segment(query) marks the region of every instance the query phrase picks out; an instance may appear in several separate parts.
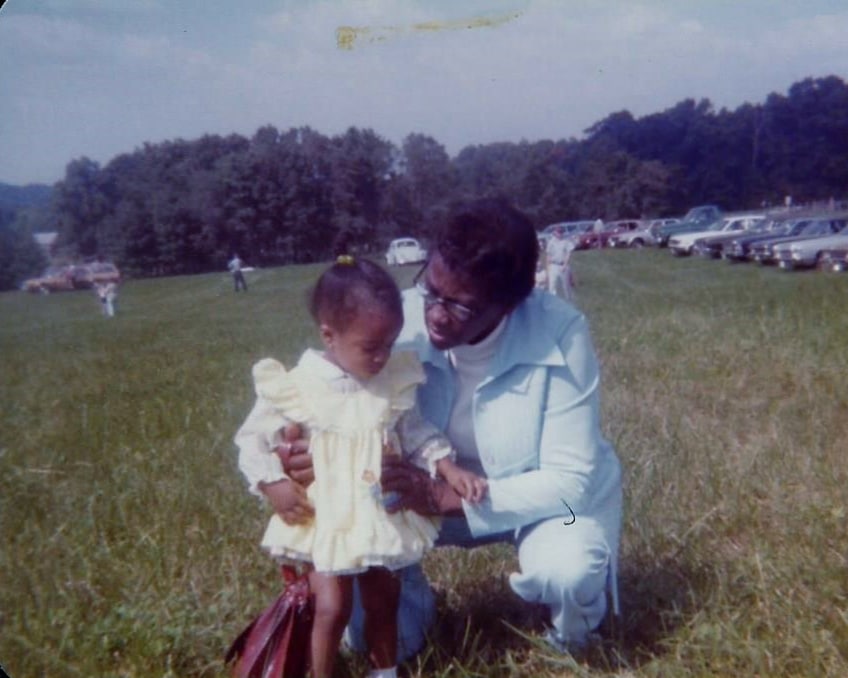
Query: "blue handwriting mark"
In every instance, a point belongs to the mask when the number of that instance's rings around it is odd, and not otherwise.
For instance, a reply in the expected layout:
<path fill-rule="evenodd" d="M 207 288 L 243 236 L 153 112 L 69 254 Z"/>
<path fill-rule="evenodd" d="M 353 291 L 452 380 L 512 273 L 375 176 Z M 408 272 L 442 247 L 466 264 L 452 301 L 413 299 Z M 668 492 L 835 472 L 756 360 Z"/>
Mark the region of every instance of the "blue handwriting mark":
<path fill-rule="evenodd" d="M 575 514 L 567 502 L 563 499 L 560 499 L 564 505 L 568 510 L 570 514 L 570 518 L 567 518 L 563 523 L 563 525 L 568 526 L 573 525 L 576 521 L 576 516 Z"/>

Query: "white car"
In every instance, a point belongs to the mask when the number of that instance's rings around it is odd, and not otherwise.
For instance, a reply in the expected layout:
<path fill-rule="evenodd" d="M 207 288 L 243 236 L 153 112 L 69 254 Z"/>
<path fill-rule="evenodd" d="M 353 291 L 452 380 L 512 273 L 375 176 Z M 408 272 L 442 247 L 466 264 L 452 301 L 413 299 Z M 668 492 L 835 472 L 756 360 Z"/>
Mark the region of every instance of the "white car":
<path fill-rule="evenodd" d="M 655 235 L 657 229 L 663 226 L 675 224 L 680 220 L 676 218 L 668 218 L 666 219 L 657 219 L 646 222 L 639 228 L 611 235 L 608 242 L 609 246 L 619 248 L 639 248 L 656 245 L 657 241 Z"/>
<path fill-rule="evenodd" d="M 672 236 L 668 242 L 668 247 L 674 256 L 683 256 L 691 254 L 696 240 L 721 234 L 728 234 L 739 231 L 746 231 L 765 219 L 765 215 L 745 215 L 729 216 L 713 223 L 709 230 L 682 233 Z"/>
<path fill-rule="evenodd" d="M 825 250 L 848 245 L 848 227 L 845 219 L 833 219 L 837 227 L 841 229 L 836 234 L 816 237 L 778 244 L 774 245 L 774 260 L 782 270 L 792 270 L 796 268 L 805 268 L 817 266 L 821 255 Z"/>
<path fill-rule="evenodd" d="M 426 250 L 422 247 L 417 239 L 408 237 L 392 240 L 386 253 L 386 259 L 387 265 L 391 266 L 418 263 L 422 263 L 426 260 L 427 254 Z"/>

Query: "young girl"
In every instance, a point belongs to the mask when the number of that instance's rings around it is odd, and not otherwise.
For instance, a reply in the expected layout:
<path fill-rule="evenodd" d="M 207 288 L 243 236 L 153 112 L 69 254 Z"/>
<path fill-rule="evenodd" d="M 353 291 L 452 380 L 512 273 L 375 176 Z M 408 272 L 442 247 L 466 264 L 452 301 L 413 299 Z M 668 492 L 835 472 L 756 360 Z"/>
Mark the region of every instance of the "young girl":
<path fill-rule="evenodd" d="M 320 277 L 310 298 L 310 309 L 324 345 L 324 352 L 308 349 L 290 372 L 274 359 L 263 359 L 252 368 L 258 401 L 235 437 L 240 450 L 239 466 L 256 494 L 261 483 L 273 483 L 285 478 L 274 448 L 282 442 L 280 431 L 287 423 L 298 422 L 308 431 L 315 479 L 306 492 L 314 508 L 314 518 L 301 524 L 287 524 L 276 513 L 270 520 L 261 545 L 276 558 L 309 564 L 309 582 L 316 599 L 311 644 L 311 665 L 313 678 L 329 677 L 351 609 L 353 577 L 358 579 L 363 604 L 370 659 L 376 669 L 371 676 L 395 677 L 396 615 L 400 586 L 392 571 L 419 561 L 437 537 L 437 523 L 410 510 L 387 513 L 379 482 L 383 454 L 401 454 L 442 477 L 469 501 L 478 502 L 486 492 L 485 480 L 456 466 L 448 441 L 419 415 L 415 403 L 416 386 L 424 381 L 423 370 L 413 353 L 391 353 L 403 322 L 400 292 L 390 275 L 371 261 L 343 256 Z"/>

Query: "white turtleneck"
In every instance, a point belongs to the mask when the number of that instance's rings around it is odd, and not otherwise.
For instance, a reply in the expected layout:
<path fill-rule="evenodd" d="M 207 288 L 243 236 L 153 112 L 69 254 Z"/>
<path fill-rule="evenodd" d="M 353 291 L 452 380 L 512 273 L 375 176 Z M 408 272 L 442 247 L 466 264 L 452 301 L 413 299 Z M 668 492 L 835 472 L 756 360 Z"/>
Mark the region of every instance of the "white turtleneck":
<path fill-rule="evenodd" d="M 490 363 L 497 349 L 499 341 L 506 324 L 506 315 L 488 336 L 476 344 L 467 344 L 453 348 L 448 353 L 449 360 L 454 369 L 456 381 L 456 388 L 454 404 L 449 420 L 446 432 L 448 438 L 456 449 L 458 459 L 472 461 L 478 466 L 480 457 L 474 432 L 472 410 L 475 389 L 486 375 Z"/>

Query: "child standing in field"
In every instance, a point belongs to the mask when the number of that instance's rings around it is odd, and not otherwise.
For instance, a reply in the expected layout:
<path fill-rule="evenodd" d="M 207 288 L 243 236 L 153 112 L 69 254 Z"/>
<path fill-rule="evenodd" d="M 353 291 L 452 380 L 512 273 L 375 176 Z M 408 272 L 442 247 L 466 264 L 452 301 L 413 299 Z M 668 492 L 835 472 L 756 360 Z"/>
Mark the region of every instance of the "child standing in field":
<path fill-rule="evenodd" d="M 285 523 L 278 513 L 271 518 L 261 544 L 273 557 L 308 564 L 310 586 L 316 600 L 311 642 L 311 665 L 314 678 L 330 677 L 352 604 L 353 578 L 357 578 L 361 593 L 373 676 L 395 677 L 397 632 L 396 621 L 400 585 L 393 571 L 419 561 L 437 537 L 437 523 L 412 511 L 387 512 L 379 481 L 383 454 L 401 454 L 442 477 L 469 501 L 478 502 L 486 492 L 485 480 L 454 465 L 454 452 L 445 438 L 419 415 L 415 402 L 416 387 L 425 379 L 416 355 L 391 351 L 403 323 L 400 291 L 389 274 L 372 262 L 343 255 L 321 276 L 311 294 L 310 309 L 324 345 L 324 351 L 307 350 L 290 372 L 274 359 L 263 359 L 252 368 L 258 401 L 237 434 L 240 467 L 255 494 L 265 485 L 287 481 L 274 448 L 283 442 L 279 431 L 294 421 L 308 431 L 315 478 L 307 491 L 315 516 L 296 524 Z"/>
<path fill-rule="evenodd" d="M 97 295 L 101 302 L 103 314 L 109 317 L 113 317 L 115 313 L 115 302 L 117 298 L 117 284 L 111 281 L 107 283 L 97 283 L 94 288 Z"/>

